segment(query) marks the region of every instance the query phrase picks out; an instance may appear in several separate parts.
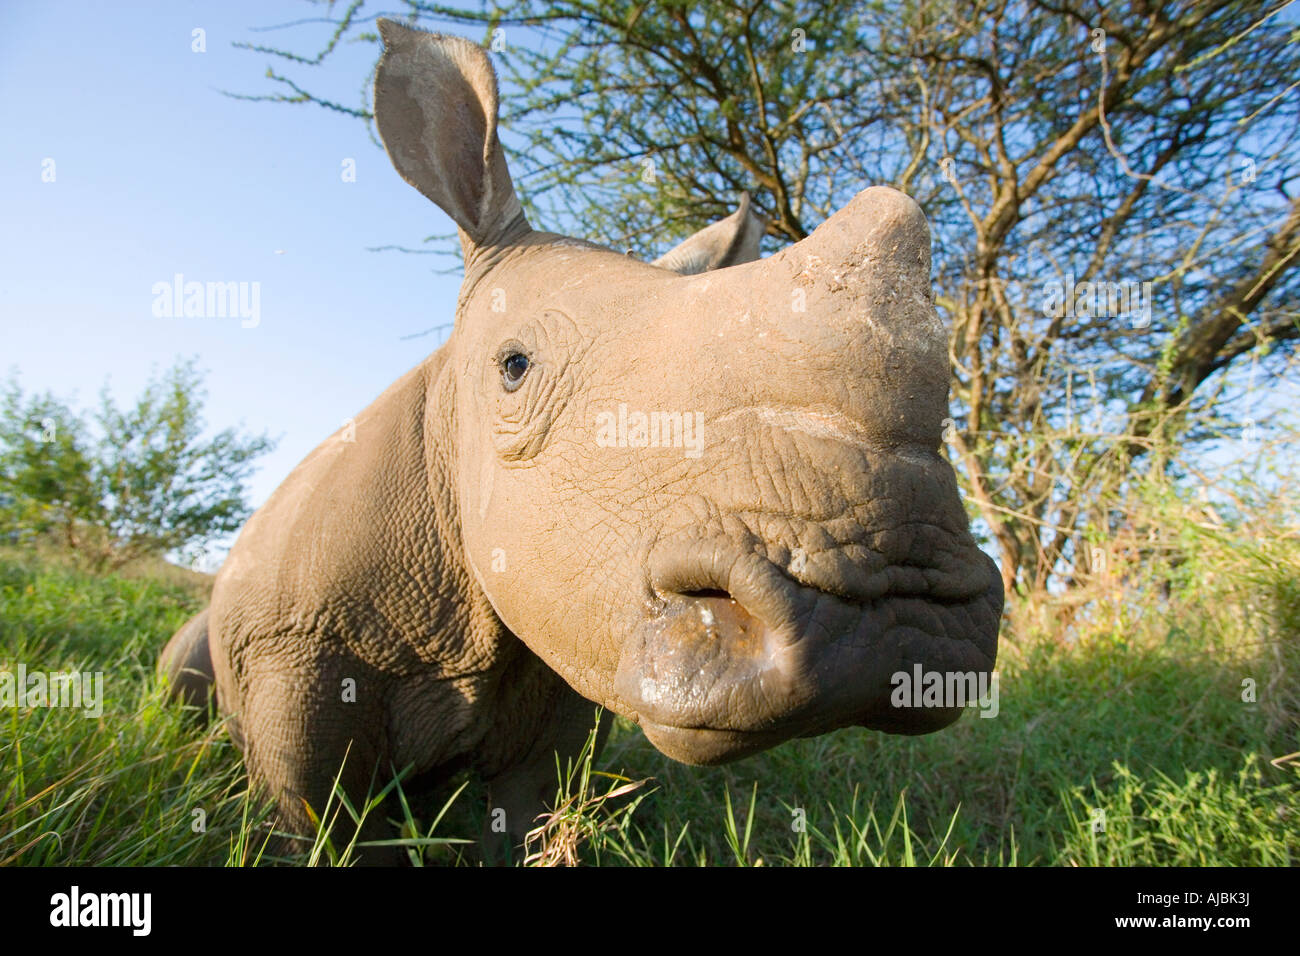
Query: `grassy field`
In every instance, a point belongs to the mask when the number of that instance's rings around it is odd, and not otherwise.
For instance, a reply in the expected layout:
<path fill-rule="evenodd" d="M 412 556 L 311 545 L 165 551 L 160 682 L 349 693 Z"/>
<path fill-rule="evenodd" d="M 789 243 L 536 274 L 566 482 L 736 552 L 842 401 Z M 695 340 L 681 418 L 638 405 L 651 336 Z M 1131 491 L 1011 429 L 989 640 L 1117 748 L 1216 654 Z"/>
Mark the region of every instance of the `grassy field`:
<path fill-rule="evenodd" d="M 1184 520 L 1179 566 L 1121 573 L 1070 599 L 1012 606 L 1002 637 L 999 715 L 983 720 L 974 710 L 948 731 L 921 738 L 892 737 L 855 729 L 797 742 L 723 768 L 701 769 L 674 764 L 652 749 L 633 725 L 620 722 L 600 759 L 579 767 L 564 787 L 566 799 L 533 846 L 533 863 L 788 865 L 1289 865 L 1300 860 L 1300 541 L 1271 530 Z M 183 573 L 92 576 L 59 561 L 12 553 L 0 557 L 0 668 L 104 673 L 104 712 L 96 719 L 70 708 L 0 708 L 0 865 L 267 864 L 265 810 L 250 803 L 239 757 L 219 725 L 199 730 L 177 706 L 165 704 L 152 671 L 158 650 L 176 627 L 205 602 L 206 579 Z M 481 785 L 467 779 L 421 803 L 401 804 L 413 862 L 474 864 L 485 810 Z M 348 808 L 321 808 L 322 833 L 295 863 L 347 863 L 352 827 Z"/>

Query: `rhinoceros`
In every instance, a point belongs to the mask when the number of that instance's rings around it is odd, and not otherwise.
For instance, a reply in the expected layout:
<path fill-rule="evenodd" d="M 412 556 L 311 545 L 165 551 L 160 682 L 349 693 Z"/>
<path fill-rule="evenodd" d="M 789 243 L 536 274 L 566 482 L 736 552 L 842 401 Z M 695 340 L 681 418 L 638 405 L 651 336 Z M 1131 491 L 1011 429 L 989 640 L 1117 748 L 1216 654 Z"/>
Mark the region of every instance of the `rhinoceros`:
<path fill-rule="evenodd" d="M 177 694 L 198 702 L 212 691 L 254 783 L 277 799 L 280 827 L 304 834 L 336 779 L 355 800 L 402 768 L 426 782 L 472 767 L 516 840 L 555 793 L 556 759 L 575 755 L 589 736 L 597 706 L 635 721 L 653 745 L 676 761 L 709 766 L 849 725 L 918 734 L 950 725 L 961 706 L 895 707 L 893 675 L 914 671 L 989 675 L 994 665 L 1003 594 L 1000 574 L 972 537 L 952 468 L 941 452 L 949 383 L 947 336 L 931 302 L 929 225 L 916 203 L 891 187 L 867 187 L 801 242 L 759 259 L 763 222 L 747 204 L 651 264 L 586 241 L 533 229 L 518 201 L 498 135 L 498 88 L 490 57 L 474 42 L 379 21 L 384 48 L 373 88 L 376 124 L 396 171 L 458 224 L 465 274 L 449 339 L 309 455 L 245 525 L 216 578 L 209 607 L 174 635 L 158 664 Z"/>

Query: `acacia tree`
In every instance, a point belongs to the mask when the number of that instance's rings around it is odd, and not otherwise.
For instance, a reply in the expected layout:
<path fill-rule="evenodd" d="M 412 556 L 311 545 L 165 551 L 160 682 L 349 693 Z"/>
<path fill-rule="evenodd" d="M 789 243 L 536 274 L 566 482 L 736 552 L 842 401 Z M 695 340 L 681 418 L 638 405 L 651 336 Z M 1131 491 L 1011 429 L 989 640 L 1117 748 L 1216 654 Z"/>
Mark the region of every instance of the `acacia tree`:
<path fill-rule="evenodd" d="M 18 543 L 29 537 L 56 537 L 65 548 L 76 551 L 83 545 L 82 528 L 87 516 L 97 514 L 98 502 L 91 473 L 91 445 L 84 420 L 50 392 L 25 398 L 15 382 L 9 382 L 0 401 L 0 530 L 1 540 Z"/>
<path fill-rule="evenodd" d="M 198 554 L 210 541 L 237 530 L 252 512 L 245 500 L 245 484 L 255 459 L 275 445 L 266 436 L 245 436 L 230 428 L 204 439 L 201 379 L 192 362 L 182 362 L 149 382 L 132 407 L 119 408 L 104 389 L 93 423 L 50 394 L 25 397 L 15 381 L 9 384 L 0 403 L 0 513 L 7 536 L 22 542 L 52 538 L 96 567 L 117 567 L 143 556 L 176 552 Z"/>
<path fill-rule="evenodd" d="M 1087 0 L 906 0 L 902 3 L 781 0 L 505 0 L 476 13 L 414 0 L 405 4 L 411 22 L 482 30 L 505 78 L 503 138 L 533 220 L 653 256 L 684 234 L 728 213 L 743 189 L 767 218 L 769 248 L 799 240 L 867 184 L 890 183 L 916 197 L 932 222 L 938 307 L 951 325 L 954 412 L 945 435 L 975 511 L 997 546 L 1007 588 L 1035 589 L 1077 576 L 1085 535 L 1114 531 L 1135 476 L 1179 471 L 1187 452 L 1224 433 L 1224 415 L 1248 421 L 1260 388 L 1290 368 L 1300 330 L 1296 301 L 1300 260 L 1300 197 L 1295 196 L 1300 125 L 1300 35 L 1282 0 L 1139 0 L 1122 8 Z M 349 4 L 317 57 L 259 48 L 300 69 L 318 68 L 343 38 L 373 41 L 362 1 Z M 319 103 L 300 79 L 270 71 L 280 89 L 262 98 Z M 1243 395 L 1228 372 L 1246 364 L 1253 390 Z"/>

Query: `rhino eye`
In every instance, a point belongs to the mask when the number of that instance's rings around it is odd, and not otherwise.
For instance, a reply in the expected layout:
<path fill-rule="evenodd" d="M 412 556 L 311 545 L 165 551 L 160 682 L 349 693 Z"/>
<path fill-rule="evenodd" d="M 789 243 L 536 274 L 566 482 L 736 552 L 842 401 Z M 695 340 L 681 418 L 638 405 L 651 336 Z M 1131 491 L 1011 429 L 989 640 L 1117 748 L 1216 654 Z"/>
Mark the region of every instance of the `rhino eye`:
<path fill-rule="evenodd" d="M 503 384 L 506 391 L 514 391 L 519 387 L 530 365 L 529 359 L 520 352 L 513 352 L 504 358 L 502 364 Z"/>

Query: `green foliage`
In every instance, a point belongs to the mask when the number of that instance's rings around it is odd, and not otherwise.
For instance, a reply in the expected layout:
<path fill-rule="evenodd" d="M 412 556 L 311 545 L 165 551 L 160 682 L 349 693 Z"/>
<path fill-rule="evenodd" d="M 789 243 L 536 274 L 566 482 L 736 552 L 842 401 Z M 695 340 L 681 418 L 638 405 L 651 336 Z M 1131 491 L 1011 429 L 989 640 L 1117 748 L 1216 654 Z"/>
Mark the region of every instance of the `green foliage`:
<path fill-rule="evenodd" d="M 578 756 L 561 768 L 557 762 L 557 791 L 550 811 L 546 812 L 526 837 L 524 864 L 532 866 L 575 865 L 581 862 L 599 864 L 604 860 L 627 861 L 626 847 L 635 812 L 647 795 L 643 790 L 647 780 L 632 780 L 624 775 L 594 770 L 594 759 L 599 723 L 598 719 Z M 596 788 L 597 781 L 605 784 L 603 789 Z"/>
<path fill-rule="evenodd" d="M 30 670 L 103 673 L 103 714 L 96 720 L 77 708 L 0 707 L 0 865 L 168 865 L 220 859 L 241 825 L 243 777 L 237 753 L 219 726 L 199 733 L 178 708 L 166 705 L 152 675 L 160 637 L 174 631 L 207 600 L 194 589 L 143 578 L 97 577 L 53 561 L 39 561 L 30 552 L 0 557 L 0 669 L 13 672 L 19 662 Z M 202 811 L 203 832 L 196 831 L 196 810 Z"/>
<path fill-rule="evenodd" d="M 0 405 L 0 532 L 13 541 L 53 540 L 98 566 L 118 566 L 145 555 L 178 552 L 198 553 L 207 542 L 238 529 L 251 512 L 244 500 L 244 485 L 255 459 L 274 446 L 266 437 L 247 437 L 230 428 L 204 440 L 201 377 L 191 359 L 152 379 L 131 408 L 118 409 L 105 388 L 92 425 L 51 394 L 25 396 L 15 381 L 9 382 Z"/>
<path fill-rule="evenodd" d="M 90 444 L 84 421 L 50 393 L 24 398 L 15 383 L 11 383 L 0 400 L 0 535 L 13 542 L 36 536 L 58 535 L 71 548 L 79 542 L 78 522 L 98 514 L 99 502 L 93 477 Z"/>
<path fill-rule="evenodd" d="M 602 756 L 557 769 L 557 802 L 532 833 L 527 864 L 666 865 L 1292 865 L 1300 859 L 1300 551 L 1295 487 L 1239 484 L 1237 501 L 1208 506 L 1182 495 L 1151 493 L 1145 506 L 1175 544 L 1118 564 L 1074 591 L 1013 602 L 1000 656 L 1000 713 L 990 720 L 972 712 L 944 732 L 920 737 L 887 736 L 856 728 L 794 742 L 724 767 L 703 769 L 679 765 L 655 751 L 632 724 L 618 719 Z M 250 799 L 240 763 L 220 725 L 199 732 L 159 698 L 152 667 L 163 641 L 204 601 L 200 592 L 153 580 L 90 574 L 26 555 L 0 558 L 0 645 L 30 668 L 103 670 L 106 680 L 104 716 L 94 721 L 68 709 L 0 709 L 0 863 L 165 863 L 258 865 L 285 859 L 267 842 L 266 807 Z M 416 864 L 476 865 L 486 803 L 483 783 L 463 777 L 417 799 L 398 781 L 385 782 L 360 806 L 338 796 L 317 811 L 318 832 L 289 862 L 347 866 L 362 845 L 357 833 L 383 791 L 394 795 L 395 840 Z M 195 808 L 206 811 L 206 833 L 192 830 Z"/>
<path fill-rule="evenodd" d="M 1290 781 L 1275 772 L 1266 774 L 1255 754 L 1248 754 L 1234 774 L 1214 766 L 1204 771 L 1186 770 L 1178 779 L 1158 770 L 1143 780 L 1122 764 L 1115 764 L 1109 787 L 1077 788 L 1065 810 L 1070 823 L 1063 836 L 1061 856 L 1069 862 L 1089 866 L 1125 865 L 1136 859 L 1146 865 L 1173 866 L 1293 866 L 1298 847 L 1295 835 L 1296 787 L 1300 780 L 1300 767 L 1294 766 Z"/>

